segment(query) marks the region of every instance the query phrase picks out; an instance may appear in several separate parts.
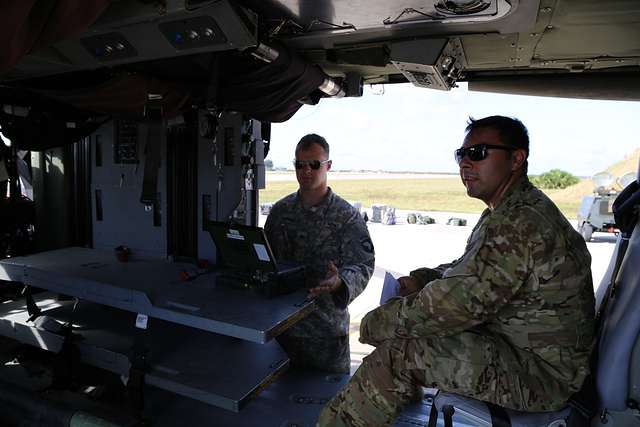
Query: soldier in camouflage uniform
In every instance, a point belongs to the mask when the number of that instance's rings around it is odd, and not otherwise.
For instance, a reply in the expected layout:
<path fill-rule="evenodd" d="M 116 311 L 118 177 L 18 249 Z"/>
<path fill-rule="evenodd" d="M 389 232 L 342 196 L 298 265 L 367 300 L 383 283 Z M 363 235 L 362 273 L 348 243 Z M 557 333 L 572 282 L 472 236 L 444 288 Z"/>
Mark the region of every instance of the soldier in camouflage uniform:
<path fill-rule="evenodd" d="M 297 145 L 294 163 L 300 190 L 275 203 L 265 223 L 265 231 L 277 259 L 301 262 L 306 266 L 306 281 L 304 285 L 315 300 L 317 308 L 304 319 L 279 336 L 278 340 L 288 354 L 293 366 L 318 369 L 329 372 L 350 373 L 349 322 L 348 304 L 364 290 L 374 270 L 374 249 L 365 222 L 357 210 L 327 187 L 327 173 L 331 166 L 328 143 L 320 136 L 312 134 L 303 137 Z"/>
<path fill-rule="evenodd" d="M 583 240 L 549 199 L 529 182 L 527 176 L 528 134 L 521 122 L 511 118 L 493 116 L 469 122 L 463 147 L 455 151 L 461 177 L 469 196 L 481 199 L 488 205 L 468 240 L 464 255 L 452 263 L 435 268 L 418 270 L 399 280 L 404 297 L 394 298 L 366 315 L 361 324 L 360 341 L 376 346 L 346 386 L 322 411 L 319 422 L 323 426 L 378 426 L 391 424 L 404 405 L 420 396 L 421 386 L 434 387 L 522 411 L 550 411 L 562 408 L 572 394 L 580 388 L 589 371 L 588 360 L 594 335 L 594 299 L 590 268 L 590 256 Z"/>

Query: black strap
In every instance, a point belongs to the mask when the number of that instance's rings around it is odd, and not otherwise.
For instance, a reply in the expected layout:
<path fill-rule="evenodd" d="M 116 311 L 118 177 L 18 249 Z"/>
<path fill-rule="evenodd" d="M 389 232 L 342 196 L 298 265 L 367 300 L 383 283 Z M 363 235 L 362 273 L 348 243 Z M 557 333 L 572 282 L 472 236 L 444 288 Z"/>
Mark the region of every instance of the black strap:
<path fill-rule="evenodd" d="M 511 423 L 510 418 L 505 409 L 500 406 L 490 402 L 485 402 L 489 410 L 491 417 L 492 427 L 511 427 Z"/>
<path fill-rule="evenodd" d="M 636 180 L 623 189 L 617 196 L 612 205 L 612 209 L 616 225 L 621 231 L 623 235 L 630 236 L 638 220 L 638 211 L 637 209 L 640 204 L 640 182 Z"/>
<path fill-rule="evenodd" d="M 127 392 L 130 409 L 141 414 L 144 409 L 145 399 L 144 392 L 145 376 L 148 371 L 149 365 L 148 359 L 150 354 L 150 337 L 149 335 L 150 319 L 147 319 L 147 323 L 145 329 L 134 327 L 134 343 L 129 358 L 131 365 L 129 372 L 129 376 L 126 388 Z"/>
<path fill-rule="evenodd" d="M 602 318 L 606 311 L 610 299 L 615 295 L 616 287 L 616 278 L 629 243 L 629 239 L 638 220 L 638 207 L 640 204 L 640 182 L 634 181 L 622 190 L 613 203 L 612 207 L 616 224 L 620 228 L 622 238 L 619 246 L 616 260 L 607 290 L 602 302 L 596 315 L 596 331 L 600 334 Z"/>
<path fill-rule="evenodd" d="M 567 420 L 567 427 L 581 427 L 590 425 L 591 417 L 587 417 L 580 411 L 573 407 L 572 406 L 569 416 Z"/>
<path fill-rule="evenodd" d="M 438 418 L 438 413 L 435 401 L 432 401 L 430 414 L 429 416 L 428 423 L 428 427 L 436 427 Z"/>
<path fill-rule="evenodd" d="M 602 319 L 606 311 L 609 302 L 615 294 L 616 290 L 616 279 L 629 243 L 629 237 L 623 235 L 621 238 L 613 271 L 604 297 L 596 314 L 596 331 L 600 332 Z"/>
<path fill-rule="evenodd" d="M 25 297 L 28 312 L 29 316 L 28 321 L 33 321 L 41 315 L 41 311 L 35 302 L 32 295 L 33 293 L 31 286 L 24 286 L 23 293 Z"/>
<path fill-rule="evenodd" d="M 74 383 L 75 369 L 81 362 L 80 351 L 75 342 L 79 337 L 73 334 L 73 327 L 71 323 L 67 323 L 63 326 L 62 333 L 64 338 L 60 352 L 55 355 L 53 361 L 53 371 L 52 385 L 56 388 L 67 389 Z"/>
<path fill-rule="evenodd" d="M 206 88 L 206 95 L 205 104 L 207 108 L 213 108 L 217 107 L 218 101 L 218 91 L 220 72 L 220 63 L 219 54 L 213 52 L 209 67 L 209 79 L 208 84 Z"/>
<path fill-rule="evenodd" d="M 142 413 L 144 409 L 144 395 L 145 373 L 144 371 L 139 369 L 132 364 L 132 365 L 129 371 L 129 375 L 126 387 L 126 391 L 128 399 L 127 402 L 129 406 L 129 409 L 137 413 Z"/>
<path fill-rule="evenodd" d="M 443 415 L 444 421 L 444 427 L 453 427 L 453 415 L 455 411 L 454 407 L 451 405 L 444 405 L 442 408 Z"/>
<path fill-rule="evenodd" d="M 597 413 L 598 403 L 598 398 L 594 378 L 591 374 L 586 377 L 580 390 L 572 395 L 568 402 L 571 409 L 568 419 L 568 427 L 577 427 L 585 425 L 589 425 L 590 421 L 595 415 Z"/>
<path fill-rule="evenodd" d="M 161 142 L 163 126 L 162 117 L 161 98 L 157 99 L 149 99 L 145 108 L 145 128 L 141 134 L 144 145 L 144 152 L 145 156 L 144 163 L 144 170 L 142 192 L 140 199 L 141 203 L 148 205 L 153 205 L 156 201 L 158 192 L 157 188 L 158 174 L 160 166 L 161 156 Z"/>

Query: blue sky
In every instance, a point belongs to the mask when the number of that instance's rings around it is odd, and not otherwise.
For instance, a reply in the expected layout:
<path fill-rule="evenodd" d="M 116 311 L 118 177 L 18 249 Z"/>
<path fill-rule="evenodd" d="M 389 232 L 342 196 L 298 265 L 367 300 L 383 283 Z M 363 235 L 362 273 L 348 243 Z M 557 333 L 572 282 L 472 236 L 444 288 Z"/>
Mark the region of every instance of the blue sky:
<path fill-rule="evenodd" d="M 272 160 L 275 166 L 290 167 L 296 142 L 306 133 L 317 133 L 325 137 L 330 145 L 334 169 L 440 172 L 457 172 L 457 166 L 453 159 L 453 150 L 461 145 L 468 116 L 479 118 L 496 114 L 517 117 L 528 127 L 531 141 L 529 167 L 529 173 L 536 174 L 559 168 L 580 176 L 589 176 L 622 159 L 640 145 L 640 102 L 582 100 L 493 94 L 468 91 L 464 82 L 460 87 L 447 92 L 419 88 L 406 84 L 366 87 L 362 98 L 324 99 L 316 106 L 304 106 L 287 122 L 272 126 L 271 150 L 267 158 Z"/>

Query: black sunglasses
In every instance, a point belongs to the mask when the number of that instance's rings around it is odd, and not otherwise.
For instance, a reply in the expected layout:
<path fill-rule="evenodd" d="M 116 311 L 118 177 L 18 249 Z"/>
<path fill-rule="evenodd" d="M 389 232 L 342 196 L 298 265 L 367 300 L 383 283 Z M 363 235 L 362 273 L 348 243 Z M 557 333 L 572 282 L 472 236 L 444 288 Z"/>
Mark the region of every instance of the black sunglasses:
<path fill-rule="evenodd" d="M 514 147 L 501 145 L 483 144 L 479 144 L 468 147 L 456 149 L 454 152 L 455 159 L 458 164 L 463 160 L 465 156 L 468 156 L 471 161 L 480 161 L 485 159 L 488 155 L 488 149 L 497 149 L 509 151 L 513 151 L 517 148 Z"/>
<path fill-rule="evenodd" d="M 296 169 L 303 169 L 307 165 L 313 170 L 318 170 L 322 164 L 328 163 L 330 161 L 328 160 L 322 160 L 324 161 L 316 160 L 294 160 L 293 163 Z"/>

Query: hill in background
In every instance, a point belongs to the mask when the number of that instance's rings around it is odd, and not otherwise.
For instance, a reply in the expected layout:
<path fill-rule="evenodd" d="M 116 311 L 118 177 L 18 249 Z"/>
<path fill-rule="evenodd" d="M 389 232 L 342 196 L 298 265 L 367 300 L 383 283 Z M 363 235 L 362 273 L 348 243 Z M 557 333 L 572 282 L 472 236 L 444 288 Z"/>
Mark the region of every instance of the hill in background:
<path fill-rule="evenodd" d="M 557 202 L 566 202 L 578 200 L 581 200 L 583 196 L 591 194 L 593 191 L 593 185 L 589 177 L 574 185 L 558 191 L 552 196 L 553 200 Z M 640 159 L 640 147 L 628 155 L 622 160 L 613 164 L 606 169 L 610 173 L 617 178 L 621 177 L 627 173 L 637 171 Z M 622 190 L 617 185 L 615 189 Z"/>

